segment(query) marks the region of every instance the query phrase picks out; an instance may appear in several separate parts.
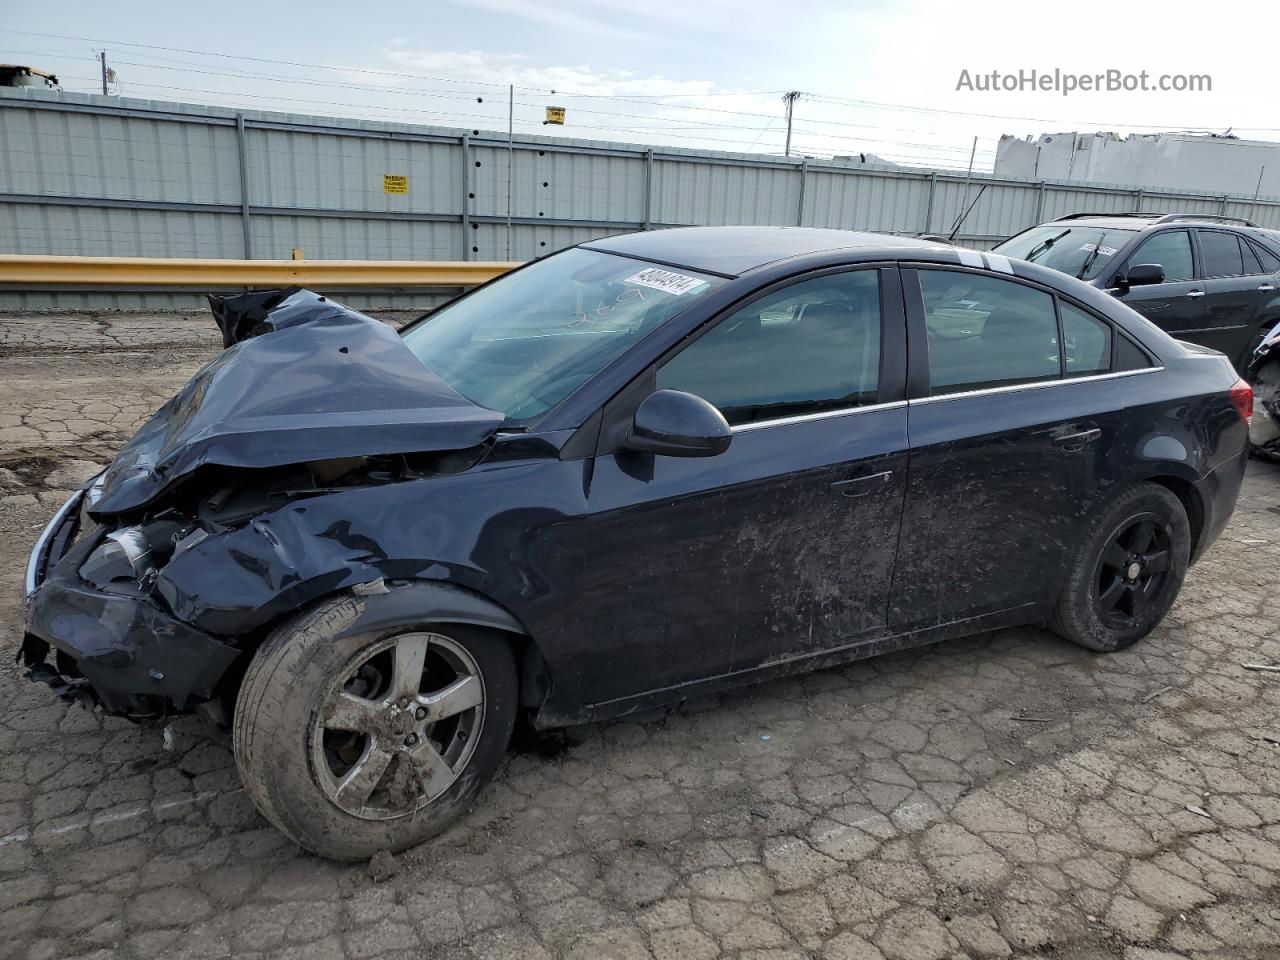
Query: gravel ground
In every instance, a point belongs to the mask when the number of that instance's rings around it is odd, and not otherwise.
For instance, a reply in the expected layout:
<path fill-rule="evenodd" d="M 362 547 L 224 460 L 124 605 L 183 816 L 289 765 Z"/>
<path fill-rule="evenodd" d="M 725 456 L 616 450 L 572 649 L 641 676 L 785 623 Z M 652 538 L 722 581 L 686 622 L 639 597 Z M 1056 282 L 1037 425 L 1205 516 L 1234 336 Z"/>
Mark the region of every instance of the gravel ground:
<path fill-rule="evenodd" d="M 374 869 L 333 864 L 300 853 L 264 823 L 240 790 L 227 738 L 196 720 L 177 724 L 175 750 L 164 751 L 160 732 L 64 706 L 18 676 L 11 654 L 19 638 L 21 569 L 39 526 L 77 483 L 220 345 L 208 317 L 0 317 L 0 724 L 0 957 L 272 957 L 767 958 L 1124 957 L 1280 958 L 1280 674 L 1244 671 L 1240 664 L 1280 662 L 1280 606 L 1273 589 L 1280 552 L 1280 469 L 1252 464 L 1236 519 L 1194 571 L 1167 623 L 1134 649 L 1114 655 L 1089 654 L 1034 628 L 1002 631 L 697 702 L 657 720 L 586 727 L 521 740 L 474 812 L 437 840 Z"/>

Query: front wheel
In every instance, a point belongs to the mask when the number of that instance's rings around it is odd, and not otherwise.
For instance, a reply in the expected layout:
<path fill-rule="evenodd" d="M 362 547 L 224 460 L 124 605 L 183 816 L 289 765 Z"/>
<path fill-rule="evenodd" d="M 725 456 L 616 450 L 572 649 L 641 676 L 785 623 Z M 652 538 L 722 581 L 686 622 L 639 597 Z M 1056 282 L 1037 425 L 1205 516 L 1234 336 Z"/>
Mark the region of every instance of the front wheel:
<path fill-rule="evenodd" d="M 1164 618 L 1178 595 L 1189 563 L 1191 538 L 1188 518 L 1182 503 L 1170 490 L 1156 483 L 1143 482 L 1123 490 L 1095 516 L 1073 556 L 1050 625 L 1057 634 L 1091 650 L 1109 652 L 1126 648 L 1145 636 Z"/>
<path fill-rule="evenodd" d="M 381 850 L 399 851 L 430 838 L 459 816 L 492 775 L 506 750 L 513 724 L 517 697 L 516 673 L 509 645 L 502 636 L 470 626 L 416 622 L 348 637 L 343 630 L 357 619 L 363 600 L 347 597 L 328 601 L 274 631 L 253 658 L 240 690 L 233 722 L 236 761 L 247 792 L 266 818 L 306 850 L 334 859 L 364 859 Z"/>

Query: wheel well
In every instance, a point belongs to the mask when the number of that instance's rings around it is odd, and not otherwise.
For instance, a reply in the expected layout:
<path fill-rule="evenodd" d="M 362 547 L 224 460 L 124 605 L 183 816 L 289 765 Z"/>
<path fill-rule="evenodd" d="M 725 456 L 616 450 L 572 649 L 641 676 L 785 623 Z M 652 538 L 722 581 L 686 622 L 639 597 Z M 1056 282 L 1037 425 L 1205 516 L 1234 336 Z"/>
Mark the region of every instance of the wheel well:
<path fill-rule="evenodd" d="M 1179 477 L 1171 476 L 1158 476 L 1148 478 L 1149 482 L 1156 483 L 1168 489 L 1180 500 L 1187 514 L 1191 535 L 1190 555 L 1194 560 L 1198 555 L 1198 549 L 1201 539 L 1204 522 L 1204 508 L 1199 494 L 1191 483 Z"/>
<path fill-rule="evenodd" d="M 465 623 L 503 636 L 511 646 L 519 679 L 519 702 L 522 707 L 539 708 L 551 689 L 550 669 L 536 640 L 521 629 L 512 628 L 520 625 L 505 609 L 484 595 L 450 584 L 436 584 L 466 594 L 504 616 L 511 625 L 502 625 L 503 616 L 495 615 L 491 621 L 459 615 L 445 615 L 439 623 Z M 246 670 L 255 653 L 272 631 L 286 621 L 297 616 L 306 609 L 349 591 L 344 589 L 313 598 L 301 606 L 284 612 L 237 638 L 241 653 L 219 681 L 216 697 L 230 718 Z M 411 581 L 416 584 L 435 584 L 435 581 Z"/>

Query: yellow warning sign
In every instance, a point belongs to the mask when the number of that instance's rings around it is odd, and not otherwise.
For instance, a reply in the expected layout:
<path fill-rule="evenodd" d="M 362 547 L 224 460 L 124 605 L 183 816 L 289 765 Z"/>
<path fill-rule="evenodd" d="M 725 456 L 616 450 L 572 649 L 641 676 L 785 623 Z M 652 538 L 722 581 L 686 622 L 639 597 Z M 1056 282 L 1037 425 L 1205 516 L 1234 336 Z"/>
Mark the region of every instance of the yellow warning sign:
<path fill-rule="evenodd" d="M 407 194 L 409 191 L 409 186 L 408 177 L 404 175 L 392 175 L 388 174 L 383 176 L 383 186 L 385 194 Z"/>
<path fill-rule="evenodd" d="M 546 115 L 545 124 L 564 125 L 566 112 L 564 107 L 547 106 L 546 109 Z"/>

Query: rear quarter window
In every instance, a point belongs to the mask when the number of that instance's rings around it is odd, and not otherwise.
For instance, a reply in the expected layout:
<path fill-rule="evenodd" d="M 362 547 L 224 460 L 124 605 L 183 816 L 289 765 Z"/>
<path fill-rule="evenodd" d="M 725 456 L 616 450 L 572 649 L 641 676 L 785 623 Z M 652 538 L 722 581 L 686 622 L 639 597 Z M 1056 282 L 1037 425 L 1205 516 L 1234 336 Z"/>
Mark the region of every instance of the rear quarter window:
<path fill-rule="evenodd" d="M 1118 372 L 1145 369 L 1155 365 L 1147 353 L 1124 334 L 1118 334 L 1116 341 L 1114 369 Z"/>

